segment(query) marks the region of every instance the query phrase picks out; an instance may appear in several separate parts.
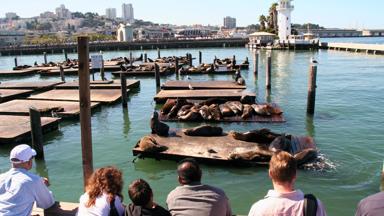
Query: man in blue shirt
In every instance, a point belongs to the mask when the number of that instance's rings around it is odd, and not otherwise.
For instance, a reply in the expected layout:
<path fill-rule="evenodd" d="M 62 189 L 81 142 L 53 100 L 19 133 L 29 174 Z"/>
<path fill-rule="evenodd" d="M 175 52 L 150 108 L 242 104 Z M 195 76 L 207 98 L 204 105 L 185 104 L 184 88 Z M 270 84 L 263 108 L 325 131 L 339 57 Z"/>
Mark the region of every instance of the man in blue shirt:
<path fill-rule="evenodd" d="M 33 158 L 36 154 L 36 151 L 29 146 L 24 144 L 21 144 L 13 148 L 10 154 L 10 159 L 12 167 L 9 171 L 0 175 L 0 215 L 5 216 L 30 216 L 31 214 L 34 202 L 36 202 L 37 207 L 46 209 L 52 206 L 55 202 L 52 194 L 47 187 L 48 183 L 48 180 L 28 171 L 32 168 L 32 162 Z"/>

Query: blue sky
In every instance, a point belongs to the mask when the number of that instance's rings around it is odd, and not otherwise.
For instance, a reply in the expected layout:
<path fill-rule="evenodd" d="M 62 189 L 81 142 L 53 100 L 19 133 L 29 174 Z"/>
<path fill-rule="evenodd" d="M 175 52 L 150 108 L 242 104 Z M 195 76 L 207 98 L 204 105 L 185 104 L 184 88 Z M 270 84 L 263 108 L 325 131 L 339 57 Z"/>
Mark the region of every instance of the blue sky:
<path fill-rule="evenodd" d="M 22 17 L 30 17 L 38 15 L 42 12 L 47 11 L 52 11 L 61 4 L 63 4 L 72 11 L 88 12 L 89 11 L 101 14 L 105 14 L 105 8 L 112 7 L 117 9 L 117 15 L 121 17 L 121 3 L 132 3 L 134 8 L 135 18 L 152 21 L 159 23 L 186 24 L 222 25 L 224 16 L 231 16 L 237 18 L 237 22 L 238 26 L 243 26 L 251 24 L 258 23 L 258 17 L 262 14 L 267 14 L 269 6 L 278 0 L 188 0 L 129 0 L 125 1 L 117 0 L 11 0 L 1 0 L 2 4 L 0 8 L 0 16 L 4 17 L 6 12 L 15 12 Z M 319 24 L 325 27 L 350 28 L 379 28 L 384 29 L 384 0 L 367 0 L 363 1 L 357 0 L 294 0 L 293 2 L 295 9 L 292 15 L 292 19 L 294 23 L 305 23 L 309 22 Z"/>

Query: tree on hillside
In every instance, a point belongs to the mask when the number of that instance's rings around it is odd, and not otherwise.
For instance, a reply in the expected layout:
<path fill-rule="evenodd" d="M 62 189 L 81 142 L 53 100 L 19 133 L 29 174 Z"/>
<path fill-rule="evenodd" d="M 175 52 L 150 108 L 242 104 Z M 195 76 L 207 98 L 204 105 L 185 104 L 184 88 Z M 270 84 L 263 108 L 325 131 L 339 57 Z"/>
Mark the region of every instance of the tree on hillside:
<path fill-rule="evenodd" d="M 73 12 L 72 15 L 72 17 L 77 18 L 85 18 L 84 14 L 80 12 Z"/>
<path fill-rule="evenodd" d="M 269 14 L 267 19 L 268 25 L 268 32 L 275 33 L 279 32 L 278 31 L 278 23 L 277 25 L 278 17 L 277 8 L 278 4 L 277 3 L 273 3 L 269 9 Z"/>
<path fill-rule="evenodd" d="M 266 29 L 266 24 L 267 20 L 265 16 L 263 15 L 262 14 L 259 18 L 260 26 L 259 31 L 265 31 Z"/>

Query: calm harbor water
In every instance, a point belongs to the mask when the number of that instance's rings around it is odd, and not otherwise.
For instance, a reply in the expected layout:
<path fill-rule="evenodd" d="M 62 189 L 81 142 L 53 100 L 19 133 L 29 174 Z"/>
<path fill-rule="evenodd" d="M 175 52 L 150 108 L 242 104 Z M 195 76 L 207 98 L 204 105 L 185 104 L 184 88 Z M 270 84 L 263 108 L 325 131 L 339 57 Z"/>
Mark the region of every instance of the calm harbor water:
<path fill-rule="evenodd" d="M 315 52 L 303 51 L 272 51 L 272 88 L 271 101 L 278 103 L 283 109 L 287 122 L 282 124 L 238 123 L 230 123 L 218 124 L 226 130 L 244 131 L 264 127 L 268 127 L 274 131 L 291 133 L 298 135 L 313 135 L 321 152 L 335 167 L 326 171 L 315 171 L 299 170 L 296 187 L 307 193 L 313 193 L 324 202 L 329 215 L 353 215 L 358 201 L 368 195 L 378 192 L 384 153 L 383 107 L 384 97 L 384 56 L 345 52 L 320 50 Z M 127 191 L 127 185 L 136 178 L 144 178 L 150 183 L 154 190 L 156 201 L 165 206 L 166 195 L 177 185 L 176 163 L 171 161 L 157 161 L 152 159 L 138 160 L 134 163 L 131 149 L 142 136 L 150 132 L 149 121 L 151 113 L 154 108 L 153 97 L 156 93 L 154 78 L 139 78 L 141 82 L 140 90 L 130 94 L 128 111 L 123 111 L 120 104 L 102 107 L 92 115 L 94 168 L 112 164 L 123 170 L 125 182 L 124 192 L 125 202 L 129 202 Z M 59 130 L 45 136 L 45 163 L 37 163 L 32 170 L 50 178 L 51 188 L 57 200 L 77 202 L 83 190 L 81 158 L 80 131 L 79 121 L 62 121 Z M 229 166 L 213 166 L 203 165 L 203 182 L 223 188 L 229 197 L 233 210 L 237 214 L 247 214 L 252 203 L 262 198 L 272 186 L 268 176 L 266 167 L 255 167 L 245 168 Z M 305 117 L 309 61 L 314 56 L 320 63 L 318 67 L 316 106 L 314 119 Z M 249 91 L 256 92 L 258 101 L 265 101 L 265 63 L 266 53 L 262 50 L 258 80 L 252 73 L 253 69 L 242 71 Z M 252 63 L 252 53 L 245 48 L 216 48 L 214 49 L 202 49 L 204 62 L 212 62 L 215 55 L 220 58 L 236 55 L 238 62 L 243 61 L 247 55 Z M 0 151 L 0 173 L 9 169 L 8 156 L 11 146 L 1 146 Z M 182 49 L 180 50 L 162 50 L 162 56 L 183 55 L 188 51 L 197 57 L 199 49 Z M 37 56 L 18 56 L 19 64 L 33 64 L 34 61 L 43 62 L 43 55 Z M 207 76 L 209 75 L 192 76 L 192 80 L 223 80 L 232 79 L 231 75 Z M 0 69 L 10 69 L 13 65 L 13 56 L 1 56 L 0 61 Z M 104 59 L 120 56 L 128 56 L 130 52 L 104 52 Z M 171 127 L 192 127 L 198 124 L 182 123 L 169 123 Z M 49 61 L 63 60 L 63 55 L 49 55 Z M 39 76 L 17 78 L 22 81 L 33 80 L 42 80 Z M 147 50 L 149 58 L 157 56 L 156 50 Z M 140 55 L 143 51 L 134 51 L 134 56 Z M 174 75 L 160 80 L 175 79 Z M 15 79 L 1 78 L 1 82 Z M 43 80 L 60 80 L 56 77 Z M 76 79 L 75 75 L 66 80 Z M 74 53 L 70 58 L 78 58 Z"/>

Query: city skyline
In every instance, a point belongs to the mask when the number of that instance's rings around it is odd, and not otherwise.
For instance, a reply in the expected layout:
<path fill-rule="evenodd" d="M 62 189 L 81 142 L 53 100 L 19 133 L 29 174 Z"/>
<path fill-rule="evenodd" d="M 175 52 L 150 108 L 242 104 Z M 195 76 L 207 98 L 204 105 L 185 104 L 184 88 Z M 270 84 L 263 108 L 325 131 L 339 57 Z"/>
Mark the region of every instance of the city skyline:
<path fill-rule="evenodd" d="M 0 10 L 0 16 L 5 17 L 6 12 L 15 12 L 19 17 L 26 18 L 36 16 L 46 11 L 53 11 L 62 4 L 72 12 L 95 12 L 100 15 L 104 15 L 107 8 L 117 8 L 117 17 L 121 17 L 122 12 L 121 7 L 123 3 L 128 4 L 132 4 L 135 9 L 135 18 L 162 24 L 191 25 L 196 24 L 221 26 L 223 23 L 223 17 L 230 16 L 236 18 L 237 26 L 245 26 L 258 23 L 259 16 L 263 14 L 268 16 L 268 10 L 272 3 L 278 1 L 268 0 L 263 0 L 253 1 L 242 4 L 235 4 L 231 1 L 223 0 L 219 2 L 196 0 L 191 4 L 186 4 L 180 5 L 180 1 L 174 0 L 153 1 L 147 0 L 132 0 L 128 1 L 114 0 L 107 1 L 97 0 L 92 1 L 92 3 L 84 1 L 66 0 L 55 1 L 49 0 L 38 0 L 33 2 L 25 0 L 13 0 L 6 4 L 3 4 Z M 362 5 L 360 2 L 343 0 L 336 1 L 328 0 L 316 1 L 294 0 L 293 4 L 295 8 L 292 14 L 292 23 L 313 23 L 318 24 L 327 28 L 353 28 L 382 29 L 384 28 L 383 20 L 384 16 L 381 12 L 384 2 L 377 0 L 369 0 Z M 180 8 L 185 5 L 189 8 Z M 35 6 L 39 4 L 39 9 Z"/>

